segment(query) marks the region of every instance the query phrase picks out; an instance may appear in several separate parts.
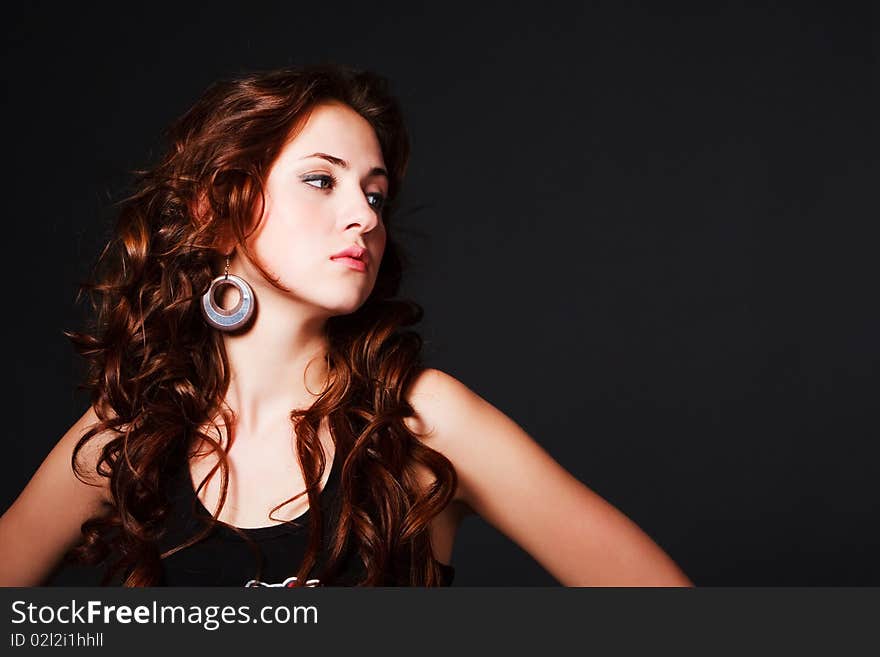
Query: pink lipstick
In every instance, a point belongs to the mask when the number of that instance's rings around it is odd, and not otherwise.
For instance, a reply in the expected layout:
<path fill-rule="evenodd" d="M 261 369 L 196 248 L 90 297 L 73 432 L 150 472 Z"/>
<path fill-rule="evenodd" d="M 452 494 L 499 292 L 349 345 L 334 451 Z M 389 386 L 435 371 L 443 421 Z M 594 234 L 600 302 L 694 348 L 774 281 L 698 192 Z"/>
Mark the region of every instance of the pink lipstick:
<path fill-rule="evenodd" d="M 353 245 L 331 256 L 330 259 L 334 260 L 351 268 L 358 271 L 365 272 L 369 257 L 368 251 L 363 247 L 357 245 Z"/>
<path fill-rule="evenodd" d="M 332 259 L 336 262 L 338 262 L 354 270 L 362 272 L 366 272 L 366 266 L 364 262 L 358 259 L 350 257 L 337 257 Z"/>

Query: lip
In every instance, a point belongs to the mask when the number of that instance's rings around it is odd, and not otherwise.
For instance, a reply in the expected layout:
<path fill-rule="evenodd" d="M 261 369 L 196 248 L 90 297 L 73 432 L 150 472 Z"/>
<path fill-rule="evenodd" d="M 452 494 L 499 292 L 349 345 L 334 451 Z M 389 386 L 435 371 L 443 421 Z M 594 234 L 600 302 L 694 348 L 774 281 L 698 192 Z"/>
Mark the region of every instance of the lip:
<path fill-rule="evenodd" d="M 343 257 L 336 257 L 330 258 L 334 261 L 344 265 L 354 270 L 362 272 L 366 272 L 366 264 L 361 260 L 350 257 L 345 256 Z"/>
<path fill-rule="evenodd" d="M 368 253 L 366 249 L 357 245 L 353 245 L 331 256 L 332 259 L 343 257 L 347 257 L 363 261 L 365 264 L 368 260 Z"/>

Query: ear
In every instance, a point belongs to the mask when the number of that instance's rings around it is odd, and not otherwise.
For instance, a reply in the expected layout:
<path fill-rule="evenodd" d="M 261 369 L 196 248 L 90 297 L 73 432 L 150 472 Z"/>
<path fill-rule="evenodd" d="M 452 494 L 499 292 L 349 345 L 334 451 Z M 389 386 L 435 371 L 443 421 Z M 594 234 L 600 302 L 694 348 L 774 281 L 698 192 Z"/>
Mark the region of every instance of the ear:
<path fill-rule="evenodd" d="M 206 225 L 215 220 L 208 201 L 206 192 L 202 191 L 198 195 L 197 199 L 190 204 L 192 218 L 196 224 L 200 229 L 204 229 Z M 217 252 L 221 254 L 230 254 L 235 248 L 237 244 L 235 237 L 229 229 L 228 224 L 222 224 L 211 231 L 217 234 L 215 245 Z"/>

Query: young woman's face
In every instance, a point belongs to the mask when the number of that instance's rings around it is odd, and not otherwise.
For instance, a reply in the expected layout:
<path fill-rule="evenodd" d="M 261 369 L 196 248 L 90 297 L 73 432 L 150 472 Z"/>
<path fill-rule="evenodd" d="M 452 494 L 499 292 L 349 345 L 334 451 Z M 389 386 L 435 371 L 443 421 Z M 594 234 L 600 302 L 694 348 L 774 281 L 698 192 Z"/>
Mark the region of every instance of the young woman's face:
<path fill-rule="evenodd" d="M 249 244 L 269 273 L 279 277 L 279 283 L 299 300 L 326 310 L 329 316 L 354 312 L 366 300 L 374 285 L 387 240 L 381 210 L 390 188 L 380 145 L 373 129 L 366 120 L 346 105 L 331 103 L 316 107 L 301 130 L 282 150 L 269 172 L 266 188 L 266 208 L 262 223 L 250 238 Z M 352 246 L 366 247 L 364 272 L 330 256 Z"/>

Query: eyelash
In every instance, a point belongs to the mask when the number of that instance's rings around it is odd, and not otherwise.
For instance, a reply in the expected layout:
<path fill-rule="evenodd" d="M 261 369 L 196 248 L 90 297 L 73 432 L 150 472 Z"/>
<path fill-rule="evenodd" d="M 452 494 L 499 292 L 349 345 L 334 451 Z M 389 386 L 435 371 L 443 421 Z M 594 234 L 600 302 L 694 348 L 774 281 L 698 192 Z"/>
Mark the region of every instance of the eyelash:
<path fill-rule="evenodd" d="M 323 188 L 308 184 L 309 183 L 315 181 L 329 181 L 331 186 L 330 188 L 335 187 L 339 180 L 334 175 L 322 174 L 320 175 L 313 175 L 307 176 L 301 179 L 309 186 L 320 191 L 325 191 L 329 188 Z M 378 212 L 381 212 L 385 205 L 386 198 L 382 193 L 372 192 L 367 196 L 377 196 L 380 200 L 380 204 L 371 206 Z"/>

